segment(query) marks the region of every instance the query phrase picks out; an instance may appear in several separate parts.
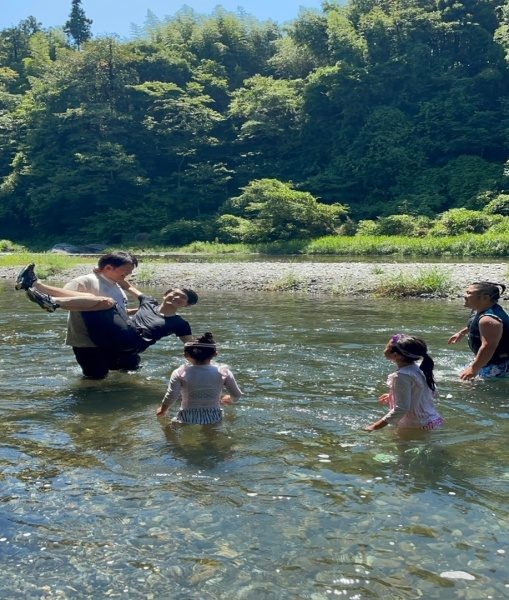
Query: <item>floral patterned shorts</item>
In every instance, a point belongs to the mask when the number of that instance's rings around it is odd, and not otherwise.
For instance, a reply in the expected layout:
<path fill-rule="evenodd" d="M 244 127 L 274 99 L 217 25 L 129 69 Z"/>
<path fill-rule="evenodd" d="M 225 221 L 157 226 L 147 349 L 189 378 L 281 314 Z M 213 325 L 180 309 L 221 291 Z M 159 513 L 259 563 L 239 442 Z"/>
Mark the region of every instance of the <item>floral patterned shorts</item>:
<path fill-rule="evenodd" d="M 442 418 L 443 417 L 438 417 L 431 421 L 430 421 L 425 425 L 420 427 L 421 430 L 431 430 L 436 429 L 442 426 L 444 422 Z"/>
<path fill-rule="evenodd" d="M 509 359 L 501 363 L 488 365 L 480 369 L 479 373 L 479 377 L 484 378 L 503 377 L 509 374 Z"/>

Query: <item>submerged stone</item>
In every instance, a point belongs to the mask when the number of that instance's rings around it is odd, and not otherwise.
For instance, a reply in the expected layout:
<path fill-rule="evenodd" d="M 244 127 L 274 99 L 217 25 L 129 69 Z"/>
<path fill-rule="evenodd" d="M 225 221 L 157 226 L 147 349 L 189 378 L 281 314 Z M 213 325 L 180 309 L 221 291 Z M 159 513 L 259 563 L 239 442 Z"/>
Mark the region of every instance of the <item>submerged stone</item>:
<path fill-rule="evenodd" d="M 444 578 L 456 580 L 469 580 L 471 581 L 476 579 L 475 576 L 463 571 L 447 571 L 440 573 L 440 576 Z"/>

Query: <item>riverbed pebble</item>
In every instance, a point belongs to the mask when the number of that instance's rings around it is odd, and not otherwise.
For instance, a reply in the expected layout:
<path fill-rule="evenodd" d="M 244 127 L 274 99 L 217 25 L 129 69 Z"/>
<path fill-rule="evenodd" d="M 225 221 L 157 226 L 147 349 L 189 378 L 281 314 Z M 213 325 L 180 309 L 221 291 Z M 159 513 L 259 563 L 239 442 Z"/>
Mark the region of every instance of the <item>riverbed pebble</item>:
<path fill-rule="evenodd" d="M 476 579 L 476 577 L 464 571 L 445 571 L 440 573 L 440 576 L 443 578 L 455 580 L 467 580 L 471 581 Z"/>
<path fill-rule="evenodd" d="M 260 260 L 240 262 L 209 262 L 208 257 L 202 262 L 151 262 L 140 257 L 140 265 L 132 280 L 140 286 L 175 286 L 188 287 L 199 291 L 284 291 L 316 294 L 323 293 L 345 296 L 368 296 L 388 277 L 416 275 L 437 269 L 449 277 L 451 286 L 448 296 L 452 298 L 461 297 L 464 289 L 470 282 L 483 280 L 501 282 L 508 282 L 507 264 L 500 262 L 464 263 L 458 262 L 404 262 L 390 261 L 360 262 L 355 261 L 321 262 L 264 261 Z M 90 273 L 92 265 L 81 265 L 50 278 L 52 283 L 63 283 L 76 276 Z M 14 281 L 19 267 L 5 267 L 0 269 L 0 279 Z"/>

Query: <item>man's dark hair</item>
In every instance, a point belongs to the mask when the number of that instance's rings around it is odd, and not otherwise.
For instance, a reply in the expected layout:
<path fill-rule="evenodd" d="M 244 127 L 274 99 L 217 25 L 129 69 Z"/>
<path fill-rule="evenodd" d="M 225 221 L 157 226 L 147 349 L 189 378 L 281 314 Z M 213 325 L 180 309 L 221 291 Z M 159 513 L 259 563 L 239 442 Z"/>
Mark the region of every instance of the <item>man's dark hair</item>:
<path fill-rule="evenodd" d="M 497 302 L 505 291 L 507 287 L 503 284 L 483 281 L 481 282 L 475 282 L 470 285 L 475 288 L 478 293 L 488 295 L 493 302 Z"/>
<path fill-rule="evenodd" d="M 98 268 L 101 270 L 108 265 L 117 268 L 128 264 L 134 267 L 138 267 L 138 260 L 136 256 L 128 252 L 120 251 L 116 251 L 104 255 L 99 258 L 98 263 Z"/>
<path fill-rule="evenodd" d="M 164 297 L 171 292 L 176 290 L 180 290 L 186 295 L 187 299 L 187 305 L 190 306 L 197 304 L 199 298 L 197 293 L 193 289 L 175 287 L 171 287 L 164 292 Z"/>
<path fill-rule="evenodd" d="M 188 300 L 188 304 L 189 306 L 194 305 L 198 302 L 198 294 L 194 291 L 191 289 L 183 288 L 182 290 L 186 295 Z"/>

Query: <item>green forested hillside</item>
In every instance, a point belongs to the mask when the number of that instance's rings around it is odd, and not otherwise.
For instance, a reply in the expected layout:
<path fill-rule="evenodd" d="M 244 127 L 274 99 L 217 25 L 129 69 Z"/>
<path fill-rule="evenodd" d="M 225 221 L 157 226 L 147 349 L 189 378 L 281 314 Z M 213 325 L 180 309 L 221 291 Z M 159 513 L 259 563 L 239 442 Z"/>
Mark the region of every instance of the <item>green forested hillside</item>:
<path fill-rule="evenodd" d="M 0 236 L 18 240 L 91 240 L 115 243 L 138 239 L 177 244 L 194 240 L 265 241 L 354 231 L 358 222 L 400 214 L 434 217 L 451 209 L 481 210 L 489 203 L 505 216 L 509 208 L 507 170 L 509 8 L 489 0 L 351 0 L 346 6 L 324 1 L 322 13 L 305 11 L 286 27 L 217 9 L 210 17 L 183 8 L 172 20 L 149 19 L 129 42 L 110 38 L 74 39 L 70 26 L 44 31 L 33 16 L 0 33 Z"/>

